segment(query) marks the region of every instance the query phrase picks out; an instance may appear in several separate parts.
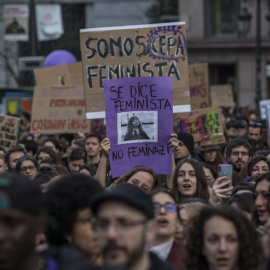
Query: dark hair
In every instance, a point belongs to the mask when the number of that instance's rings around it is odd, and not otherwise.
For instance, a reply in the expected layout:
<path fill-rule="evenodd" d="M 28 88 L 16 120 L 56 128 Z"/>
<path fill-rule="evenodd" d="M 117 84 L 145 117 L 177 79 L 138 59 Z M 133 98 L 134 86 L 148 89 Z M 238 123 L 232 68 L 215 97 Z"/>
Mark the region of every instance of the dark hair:
<path fill-rule="evenodd" d="M 93 137 L 94 137 L 98 139 L 99 143 L 100 144 L 102 140 L 102 138 L 99 134 L 89 133 L 91 134 L 87 134 L 85 138 L 85 142 L 88 138 Z"/>
<path fill-rule="evenodd" d="M 205 168 L 209 169 L 214 179 L 217 179 L 217 173 L 214 169 L 210 164 L 205 162 L 201 162 L 202 166 Z"/>
<path fill-rule="evenodd" d="M 160 187 L 156 188 L 153 190 L 152 191 L 150 194 L 152 198 L 157 194 L 162 193 L 166 194 L 172 198 L 175 203 L 176 203 L 176 199 L 172 192 L 169 190 L 163 187 Z"/>
<path fill-rule="evenodd" d="M 79 160 L 83 159 L 84 163 L 86 163 L 87 159 L 87 157 L 86 152 L 84 148 L 76 148 L 72 150 L 69 157 L 68 158 L 69 161 Z"/>
<path fill-rule="evenodd" d="M 74 138 L 74 134 L 70 134 L 66 133 L 64 134 L 60 134 L 59 137 L 59 141 L 62 137 L 63 138 L 67 141 L 68 141 L 69 145 L 67 146 L 70 146 L 72 141 Z"/>
<path fill-rule="evenodd" d="M 56 161 L 54 161 L 56 160 L 50 157 L 46 157 L 48 158 L 44 158 L 40 163 L 41 164 L 46 164 L 57 165 Z"/>
<path fill-rule="evenodd" d="M 79 145 L 77 146 L 80 147 L 84 148 L 85 146 L 85 139 L 81 138 L 77 138 L 79 139 L 75 139 L 72 141 L 72 145 L 73 144 Z"/>
<path fill-rule="evenodd" d="M 5 162 L 7 163 L 8 167 L 9 169 L 10 167 L 9 158 L 11 154 L 18 152 L 22 152 L 25 156 L 26 153 L 23 147 L 19 146 L 15 146 L 10 149 L 8 151 L 5 155 Z"/>
<path fill-rule="evenodd" d="M 233 190 L 232 191 L 232 196 L 236 195 L 238 191 L 248 191 L 252 193 L 253 193 L 254 188 L 254 184 L 253 184 L 249 182 L 246 182 L 242 181 L 238 183 L 237 183 Z"/>
<path fill-rule="evenodd" d="M 38 167 L 38 163 L 37 160 L 33 157 L 29 155 L 25 155 L 20 158 L 18 160 L 16 164 L 15 170 L 19 173 L 20 173 L 20 168 L 23 162 L 26 161 L 32 161 L 37 169 L 38 169 L 39 165 Z"/>
<path fill-rule="evenodd" d="M 235 228 L 237 231 L 239 245 L 239 249 L 238 270 L 252 270 L 257 269 L 261 262 L 262 256 L 262 250 L 260 242 L 257 233 L 255 229 L 247 218 L 238 210 L 226 205 L 222 205 L 217 207 L 206 207 L 202 209 L 198 215 L 193 218 L 189 231 L 186 248 L 187 252 L 186 263 L 186 269 L 193 270 L 208 269 L 208 263 L 205 257 L 202 252 L 204 244 L 204 227 L 206 222 L 213 217 L 217 216 L 225 219 L 233 223 Z"/>
<path fill-rule="evenodd" d="M 200 198 L 204 199 L 209 200 L 209 194 L 207 182 L 205 174 L 203 169 L 203 165 L 199 162 L 197 160 L 191 159 L 185 159 L 180 161 L 177 165 L 175 169 L 173 180 L 172 189 L 174 195 L 177 201 L 177 203 L 181 203 L 183 200 L 182 196 L 179 191 L 177 182 L 178 174 L 179 169 L 186 163 L 190 164 L 194 169 L 196 176 L 197 182 L 196 191 L 193 197 L 194 198 Z"/>
<path fill-rule="evenodd" d="M 234 203 L 236 203 L 239 209 L 250 214 L 253 214 L 254 210 L 253 195 L 252 193 L 240 193 L 242 194 L 237 194 L 233 196 L 230 197 L 226 202 L 227 205 L 231 205 Z"/>
<path fill-rule="evenodd" d="M 43 166 L 38 169 L 38 172 L 35 178 L 35 182 L 39 185 L 41 185 L 47 183 L 55 177 L 59 175 L 55 170 L 53 167 L 49 166 Z"/>
<path fill-rule="evenodd" d="M 33 154 L 31 155 L 35 156 L 37 152 L 38 148 L 38 145 L 36 141 L 32 140 L 22 139 L 24 140 L 20 140 L 19 143 L 19 144 L 23 144 L 24 145 L 27 152 L 30 151 L 32 151 Z"/>
<path fill-rule="evenodd" d="M 241 138 L 237 138 L 233 139 L 227 146 L 226 151 L 226 158 L 228 162 L 228 157 L 231 155 L 232 151 L 232 149 L 238 147 L 243 146 L 247 148 L 249 155 L 250 157 L 252 154 L 252 147 L 250 143 L 245 139 Z"/>
<path fill-rule="evenodd" d="M 43 141 L 43 146 L 45 146 L 45 143 L 48 142 L 52 142 L 55 146 L 56 149 L 60 150 L 60 146 L 58 140 L 54 138 L 49 138 L 51 139 L 47 139 Z"/>
<path fill-rule="evenodd" d="M 257 156 L 253 156 L 249 161 L 247 165 L 243 167 L 240 173 L 242 179 L 245 179 L 246 177 L 251 176 L 251 173 L 254 166 L 260 161 L 265 161 L 268 167 L 268 168 L 270 172 L 270 163 L 266 157 L 262 155 L 255 155 Z"/>
<path fill-rule="evenodd" d="M 91 176 L 94 176 L 96 174 L 97 168 L 95 165 L 85 164 L 81 166 L 79 171 L 83 170 L 84 169 L 85 169 L 89 172 Z"/>
<path fill-rule="evenodd" d="M 73 174 L 64 177 L 54 183 L 50 186 L 48 190 L 45 194 L 45 204 L 49 218 L 53 223 L 48 225 L 55 225 L 50 227 L 47 233 L 47 237 L 49 244 L 54 245 L 60 245 L 67 242 L 64 238 L 72 232 L 78 213 L 81 209 L 90 208 L 92 197 L 96 194 L 102 191 L 103 189 L 97 181 L 91 177 L 80 174 Z"/>
<path fill-rule="evenodd" d="M 270 183 L 270 172 L 266 173 L 257 178 L 257 179 L 254 186 L 253 192 L 255 193 L 256 188 L 259 183 L 265 180 Z M 258 213 L 255 208 L 254 210 L 253 219 L 253 220 L 256 226 L 260 225 L 259 216 L 258 218 Z M 254 203 L 256 198 L 255 199 L 255 194 L 254 197 Z"/>
<path fill-rule="evenodd" d="M 137 166 L 135 167 L 123 175 L 115 181 L 114 181 L 110 187 L 110 188 L 116 186 L 120 184 L 125 183 L 135 174 L 140 171 L 147 172 L 152 175 L 153 179 L 153 185 L 151 190 L 152 190 L 161 186 L 161 183 L 160 183 L 158 178 L 155 172 L 151 168 L 143 166 Z"/>
<path fill-rule="evenodd" d="M 260 150 L 256 151 L 255 155 L 262 155 L 266 157 L 269 155 L 270 155 L 270 150 L 268 149 L 264 149 L 266 150 Z"/>
<path fill-rule="evenodd" d="M 248 127 L 251 128 L 260 128 L 260 135 L 262 133 L 263 127 L 262 123 L 260 122 L 250 122 Z"/>
<path fill-rule="evenodd" d="M 47 146 L 44 146 L 40 148 L 37 153 L 36 158 L 38 161 L 39 154 L 42 152 L 49 154 L 50 158 L 54 159 L 56 164 L 59 164 L 59 159 L 57 155 L 51 147 Z"/>

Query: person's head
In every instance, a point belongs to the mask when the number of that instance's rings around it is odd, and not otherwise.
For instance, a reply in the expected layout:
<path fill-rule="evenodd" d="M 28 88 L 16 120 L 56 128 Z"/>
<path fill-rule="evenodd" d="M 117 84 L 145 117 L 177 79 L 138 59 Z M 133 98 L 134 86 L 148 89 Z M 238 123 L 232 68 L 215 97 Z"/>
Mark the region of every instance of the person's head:
<path fill-rule="evenodd" d="M 150 196 L 137 187 L 126 183 L 104 192 L 97 196 L 93 202 L 92 207 L 97 219 L 97 230 L 101 249 L 103 257 L 106 263 L 110 265 L 123 265 L 128 269 L 134 268 L 135 265 L 142 264 L 148 254 L 146 249 L 146 245 L 153 235 L 154 224 L 153 222 L 154 214 L 153 203 Z"/>
<path fill-rule="evenodd" d="M 97 167 L 93 165 L 85 164 L 81 166 L 80 165 L 79 173 L 80 173 L 90 176 L 95 176 L 97 169 Z"/>
<path fill-rule="evenodd" d="M 56 181 L 51 185 L 50 185 L 48 190 L 45 194 L 45 204 L 49 218 L 54 220 L 57 225 L 49 227 L 47 234 L 47 238 L 50 245 L 59 246 L 68 243 L 78 251 L 80 252 L 88 258 L 93 260 L 97 256 L 99 252 L 96 241 L 96 233 L 93 226 L 94 218 L 90 204 L 94 195 L 99 193 L 103 190 L 97 181 L 90 177 L 80 174 L 71 174 Z"/>
<path fill-rule="evenodd" d="M 254 187 L 254 205 L 255 209 L 254 214 L 254 219 L 255 223 L 264 225 L 267 221 L 270 216 L 268 205 L 269 194 L 270 180 L 270 173 L 265 173 L 267 174 L 262 175 L 258 178 Z"/>
<path fill-rule="evenodd" d="M 204 269 L 209 269 L 213 270 L 226 269 L 231 270 L 235 269 L 242 270 L 250 270 L 257 269 L 258 266 L 262 257 L 262 249 L 255 229 L 250 222 L 240 211 L 228 206 L 221 206 L 202 209 L 199 214 L 193 218 L 189 231 L 186 247 L 187 251 L 186 268 L 195 270 Z"/>
<path fill-rule="evenodd" d="M 118 185 L 124 183 L 128 183 L 137 186 L 147 193 L 150 193 L 151 191 L 159 186 L 159 181 L 157 176 L 153 170 L 151 168 L 143 166 L 136 166 L 136 167 L 132 169 L 115 181 L 115 183 L 111 185 L 113 186 Z"/>
<path fill-rule="evenodd" d="M 255 185 L 251 182 L 242 181 L 238 183 L 234 187 L 232 191 L 232 195 L 230 196 L 232 196 L 244 193 L 252 193 L 253 195 L 254 186 Z"/>
<path fill-rule="evenodd" d="M 238 121 L 237 119 L 234 123 L 234 127 L 236 130 L 236 135 L 238 136 L 242 136 L 246 134 L 247 132 L 247 125 L 248 123 L 246 121 L 238 119 Z"/>
<path fill-rule="evenodd" d="M 193 136 L 188 133 L 184 132 L 179 132 L 181 133 L 177 133 L 178 141 L 178 145 L 174 152 L 174 155 L 175 159 L 180 160 L 188 158 L 192 158 L 191 157 L 194 151 L 194 140 Z"/>
<path fill-rule="evenodd" d="M 101 148 L 100 143 L 101 145 L 101 139 L 100 135 L 96 134 L 88 134 L 85 139 L 85 149 L 87 153 L 87 156 L 92 159 L 97 158 L 99 158 L 101 153 Z"/>
<path fill-rule="evenodd" d="M 247 165 L 246 172 L 247 172 L 247 176 L 259 176 L 266 173 L 270 171 L 270 164 L 266 157 L 265 157 L 261 155 L 256 155 L 251 158 Z"/>
<path fill-rule="evenodd" d="M 193 202 L 191 198 L 191 201 L 187 200 L 187 203 L 185 200 L 183 204 L 180 204 L 179 209 L 179 215 L 180 223 L 179 228 L 177 232 L 177 236 L 178 241 L 180 241 L 185 244 L 187 235 L 188 235 L 189 221 L 190 220 L 200 212 L 202 208 L 206 207 L 210 207 L 210 205 L 207 201 L 201 200 L 203 201 L 196 201 L 195 199 Z"/>
<path fill-rule="evenodd" d="M 28 155 L 35 156 L 37 152 L 38 148 L 38 145 L 36 141 L 32 140 L 23 139 L 25 140 L 19 140 L 19 145 L 21 145 L 25 150 Z"/>
<path fill-rule="evenodd" d="M 134 115 L 131 117 L 130 118 L 128 122 L 128 126 L 127 128 L 128 132 L 132 131 L 134 127 L 135 128 L 138 128 L 141 132 L 142 130 L 142 125 L 138 117 Z"/>
<path fill-rule="evenodd" d="M 262 124 L 259 122 L 250 122 L 248 129 L 248 136 L 249 140 L 252 145 L 256 145 L 257 144 L 260 139 L 261 141 L 262 135 Z"/>
<path fill-rule="evenodd" d="M 0 252 L 1 256 L 0 265 L 0 269 L 28 269 L 30 263 L 36 255 L 35 247 L 36 235 L 44 232 L 45 222 L 42 216 L 43 210 L 43 203 L 41 190 L 39 188 L 35 183 L 22 175 L 8 174 L 0 176 L 0 247 Z"/>
<path fill-rule="evenodd" d="M 16 164 L 19 158 L 25 155 L 26 153 L 24 149 L 20 146 L 15 146 L 8 150 L 8 151 L 5 155 L 5 162 L 7 166 L 9 171 L 14 171 L 15 169 Z"/>
<path fill-rule="evenodd" d="M 257 155 L 262 155 L 266 157 L 268 159 L 270 159 L 270 150 L 268 149 L 264 150 L 259 150 L 254 154 Z"/>
<path fill-rule="evenodd" d="M 51 147 L 47 146 L 45 146 L 41 147 L 38 151 L 36 157 L 36 161 L 37 159 L 38 163 L 41 163 L 42 160 L 46 158 L 51 158 L 55 160 L 55 164 L 59 164 L 59 160 L 56 153 L 55 152 Z"/>
<path fill-rule="evenodd" d="M 5 155 L 4 153 L 0 153 L 0 174 L 2 174 L 6 172 L 7 171 L 7 167 L 5 161 Z"/>
<path fill-rule="evenodd" d="M 245 193 L 237 194 L 235 195 L 230 197 L 226 202 L 226 204 L 236 208 L 238 209 L 245 214 L 250 221 L 252 221 L 252 216 L 254 211 L 253 194 L 250 192 L 243 192 Z"/>
<path fill-rule="evenodd" d="M 211 145 L 207 146 L 200 146 L 199 149 L 200 150 L 202 155 L 206 158 L 207 161 L 211 163 L 215 162 L 217 155 L 218 146 L 216 145 Z"/>
<path fill-rule="evenodd" d="M 74 135 L 72 134 L 60 134 L 59 137 L 59 141 L 63 141 L 66 145 L 67 147 L 71 146 L 71 143 L 74 138 Z"/>
<path fill-rule="evenodd" d="M 47 139 L 43 142 L 43 146 L 47 146 L 52 148 L 55 153 L 58 153 L 60 149 L 60 146 L 58 140 L 54 138 L 49 138 L 51 139 Z"/>
<path fill-rule="evenodd" d="M 192 198 L 196 198 L 209 199 L 209 195 L 206 177 L 203 168 L 202 164 L 197 161 L 193 159 L 187 159 L 180 161 L 177 165 L 175 169 L 173 180 L 173 193 L 178 203 L 182 202 L 185 199 Z"/>
<path fill-rule="evenodd" d="M 32 180 L 36 177 L 38 170 L 38 163 L 35 158 L 31 157 L 33 156 L 25 155 L 18 159 L 15 169 L 18 173 L 23 175 L 27 177 Z"/>
<path fill-rule="evenodd" d="M 204 172 L 206 177 L 208 186 L 211 188 L 214 183 L 217 177 L 217 173 L 213 168 L 212 166 L 207 163 L 202 163 Z"/>
<path fill-rule="evenodd" d="M 80 167 L 86 163 L 86 153 L 84 148 L 75 148 L 75 149 L 71 151 L 70 155 L 68 158 L 68 165 L 71 173 L 79 173 L 80 169 Z"/>
<path fill-rule="evenodd" d="M 77 148 L 78 147 L 84 148 L 85 146 L 85 139 L 83 138 L 80 138 L 72 140 L 71 147 Z"/>
<path fill-rule="evenodd" d="M 252 154 L 252 147 L 248 142 L 247 140 L 240 138 L 236 138 L 229 143 L 226 149 L 226 156 L 227 162 L 233 166 L 233 168 L 236 172 L 240 172 L 241 169 L 247 164 L 249 159 Z"/>
<path fill-rule="evenodd" d="M 174 237 L 178 223 L 178 212 L 177 214 L 178 209 L 176 201 L 171 192 L 164 188 L 160 188 L 155 190 L 151 193 L 154 206 L 155 216 L 155 223 L 156 227 L 155 228 L 154 245 L 160 244 L 171 241 Z"/>

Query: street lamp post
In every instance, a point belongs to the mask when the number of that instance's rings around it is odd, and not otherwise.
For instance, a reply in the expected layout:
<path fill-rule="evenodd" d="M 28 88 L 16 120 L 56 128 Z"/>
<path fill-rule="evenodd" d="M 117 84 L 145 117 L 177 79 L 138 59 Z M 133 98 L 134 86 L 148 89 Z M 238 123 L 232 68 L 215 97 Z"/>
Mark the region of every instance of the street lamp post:
<path fill-rule="evenodd" d="M 259 107 L 259 103 L 262 98 L 261 93 L 261 0 L 256 0 L 256 58 L 255 56 L 256 62 L 255 77 L 256 81 L 255 100 L 256 110 L 259 115 L 260 112 Z M 245 37 L 248 32 L 249 33 L 251 16 L 247 11 L 245 7 L 240 13 L 238 17 L 238 26 L 239 30 L 244 37 Z"/>

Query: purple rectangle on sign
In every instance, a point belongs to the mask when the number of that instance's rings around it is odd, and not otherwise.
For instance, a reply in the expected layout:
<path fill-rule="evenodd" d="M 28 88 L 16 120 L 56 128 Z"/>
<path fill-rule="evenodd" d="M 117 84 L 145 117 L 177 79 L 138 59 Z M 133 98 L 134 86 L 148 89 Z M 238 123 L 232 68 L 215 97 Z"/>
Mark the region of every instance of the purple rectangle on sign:
<path fill-rule="evenodd" d="M 130 78 L 104 80 L 105 110 L 106 108 L 106 132 L 107 136 L 111 141 L 111 149 L 109 153 L 109 158 L 113 177 L 117 177 L 122 175 L 136 166 L 143 165 L 151 168 L 158 174 L 171 174 L 172 154 L 171 150 L 167 146 L 173 127 L 173 86 L 171 77 L 134 77 Z"/>

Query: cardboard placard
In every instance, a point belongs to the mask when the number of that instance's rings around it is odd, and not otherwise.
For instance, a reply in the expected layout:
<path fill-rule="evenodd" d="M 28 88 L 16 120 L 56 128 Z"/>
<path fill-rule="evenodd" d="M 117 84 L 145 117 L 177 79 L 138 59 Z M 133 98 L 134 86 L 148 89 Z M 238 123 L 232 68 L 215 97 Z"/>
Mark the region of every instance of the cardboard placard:
<path fill-rule="evenodd" d="M 266 99 L 268 100 L 261 100 L 259 103 L 260 109 L 260 113 L 261 119 L 266 119 L 267 117 L 267 108 L 270 104 L 270 99 Z"/>
<path fill-rule="evenodd" d="M 143 165 L 151 168 L 158 174 L 171 174 L 172 152 L 167 146 L 172 130 L 173 113 L 172 96 L 172 77 L 150 77 L 152 78 L 139 77 L 120 79 L 106 80 L 104 85 L 106 113 L 106 124 L 107 137 L 110 138 L 112 147 L 109 153 L 110 164 L 113 177 L 120 176 L 136 166 Z M 143 86 L 143 92 L 139 92 L 140 86 Z M 136 107 L 132 106 L 136 103 Z"/>
<path fill-rule="evenodd" d="M 174 131 L 181 132 L 186 132 L 191 134 L 194 138 L 194 142 L 203 142 L 202 145 L 206 145 L 217 144 L 225 143 L 224 131 L 220 120 L 221 118 L 221 109 L 217 108 L 209 107 L 210 108 L 199 109 L 195 110 L 190 113 L 175 114 L 173 115 L 174 119 Z"/>
<path fill-rule="evenodd" d="M 13 117 L 6 115 L 0 115 L 0 146 L 2 146 L 6 151 L 10 149 L 11 148 L 13 144 L 17 142 L 18 131 L 19 127 L 20 118 Z"/>
<path fill-rule="evenodd" d="M 85 118 L 85 103 L 83 86 L 36 86 L 34 89 L 33 106 L 32 111 L 31 128 L 31 132 L 36 132 L 40 129 L 43 134 L 68 133 L 76 133 L 80 130 L 87 133 L 90 132 L 91 125 L 90 121 Z"/>
<path fill-rule="evenodd" d="M 209 83 L 208 64 L 206 63 L 202 63 L 198 64 L 193 64 L 188 66 L 189 73 L 190 95 L 191 108 L 192 110 L 196 109 L 209 107 Z"/>
<path fill-rule="evenodd" d="M 79 129 L 83 132 L 87 133 L 91 131 L 91 121 L 86 119 L 85 114 L 85 105 L 84 92 L 82 78 L 82 62 L 72 63 L 73 64 L 62 65 L 46 68 L 35 69 L 34 73 L 37 86 L 34 89 L 31 126 L 31 132 L 36 132 L 39 128 L 43 134 L 70 133 L 77 133 Z"/>
<path fill-rule="evenodd" d="M 230 84 L 226 84 L 222 85 L 214 85 L 210 86 L 211 100 L 211 107 L 230 107 L 235 105 L 233 94 L 232 85 Z"/>
<path fill-rule="evenodd" d="M 173 23 L 119 27 L 115 27 L 84 29 L 80 31 L 80 40 L 83 65 L 83 78 L 85 90 L 86 108 L 86 114 L 88 119 L 92 119 L 105 117 L 104 94 L 104 81 L 108 79 L 117 79 L 129 77 L 152 77 L 157 76 L 164 77 L 169 76 L 173 78 L 173 98 L 174 112 L 188 112 L 191 110 L 190 101 L 187 56 L 187 47 L 185 29 L 185 23 L 184 22 Z"/>

